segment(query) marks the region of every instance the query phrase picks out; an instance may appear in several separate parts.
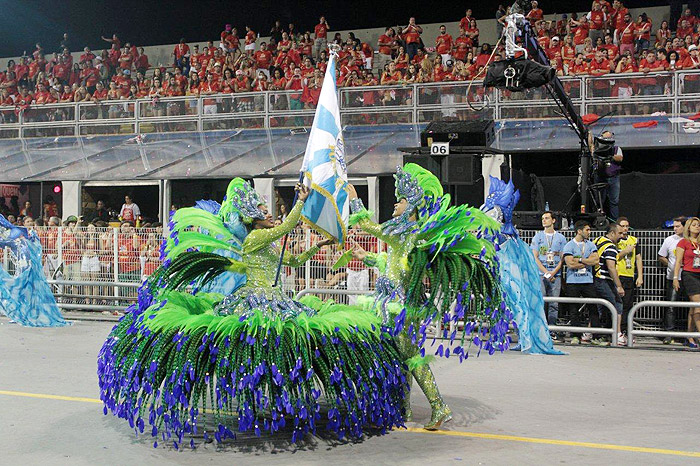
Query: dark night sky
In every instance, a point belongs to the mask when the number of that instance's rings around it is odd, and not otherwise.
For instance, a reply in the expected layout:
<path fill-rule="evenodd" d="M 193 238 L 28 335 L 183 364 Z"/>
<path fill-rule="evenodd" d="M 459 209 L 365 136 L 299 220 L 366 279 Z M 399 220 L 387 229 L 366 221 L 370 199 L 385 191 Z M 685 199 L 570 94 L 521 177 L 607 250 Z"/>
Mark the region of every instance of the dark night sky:
<path fill-rule="evenodd" d="M 245 24 L 250 23 L 254 31 L 266 35 L 275 19 L 280 19 L 284 25 L 293 21 L 299 30 L 312 29 L 321 14 L 325 14 L 332 29 L 339 30 L 407 24 L 409 15 L 415 14 L 418 23 L 426 23 L 456 21 L 462 17 L 467 6 L 471 6 L 477 19 L 494 17 L 496 2 L 407 0 L 400 2 L 319 0 L 296 1 L 288 0 L 229 1 L 189 0 L 136 1 L 130 0 L 0 0 L 1 13 L 0 18 L 0 57 L 16 56 L 34 49 L 35 42 L 40 42 L 47 52 L 56 50 L 63 32 L 69 32 L 72 51 L 76 51 L 87 45 L 95 49 L 103 48 L 107 43 L 100 41 L 100 35 L 110 35 L 115 31 L 121 39 L 137 45 L 153 45 L 175 43 L 181 36 L 190 41 L 216 39 L 224 24 L 231 23 L 242 31 Z M 556 11 L 555 5 L 561 5 L 561 0 L 540 0 L 540 6 L 546 13 L 580 11 L 590 8 L 590 0 L 566 0 L 567 11 Z M 625 3 L 629 7 L 635 7 L 664 4 L 663 0 L 636 0 Z"/>

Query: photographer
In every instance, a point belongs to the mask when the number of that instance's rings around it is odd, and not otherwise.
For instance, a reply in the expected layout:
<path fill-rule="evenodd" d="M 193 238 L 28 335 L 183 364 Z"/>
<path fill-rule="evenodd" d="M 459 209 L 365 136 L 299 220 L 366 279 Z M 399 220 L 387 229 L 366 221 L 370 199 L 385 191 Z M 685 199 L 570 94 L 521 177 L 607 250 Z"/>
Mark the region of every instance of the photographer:
<path fill-rule="evenodd" d="M 614 145 L 614 134 L 609 131 L 604 131 L 596 143 L 596 149 L 593 155 L 594 166 L 593 171 L 594 183 L 605 183 L 607 184 L 602 193 L 602 201 L 604 205 L 607 199 L 608 208 L 605 209 L 608 216 L 614 221 L 618 219 L 619 213 L 620 181 L 619 176 L 623 159 L 623 154 L 622 149 L 618 146 Z M 598 147 L 598 142 L 602 142 L 606 147 Z"/>

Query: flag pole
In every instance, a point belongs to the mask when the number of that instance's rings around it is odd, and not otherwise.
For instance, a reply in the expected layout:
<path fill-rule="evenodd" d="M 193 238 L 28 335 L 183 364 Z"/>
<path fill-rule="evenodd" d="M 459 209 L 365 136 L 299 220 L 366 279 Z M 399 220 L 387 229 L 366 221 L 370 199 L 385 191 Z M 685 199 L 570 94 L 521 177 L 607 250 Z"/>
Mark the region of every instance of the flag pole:
<path fill-rule="evenodd" d="M 278 266 L 276 271 L 275 280 L 273 287 L 277 287 L 279 280 L 281 272 L 281 268 L 283 264 L 283 259 L 286 247 L 288 241 L 289 233 L 286 233 L 283 239 L 280 257 L 278 262 Z M 298 191 L 295 189 L 294 199 L 292 204 L 292 208 L 295 206 L 298 199 Z M 298 183 L 302 183 L 304 178 L 304 173 L 300 172 Z"/>
<path fill-rule="evenodd" d="M 287 233 L 283 239 L 281 251 L 273 287 L 277 287 L 279 283 L 279 280 L 283 263 L 283 259 L 288 240 L 289 233 Z M 329 62 L 329 66 L 337 56 L 337 52 L 341 49 L 337 44 L 330 44 L 329 47 L 330 53 Z M 304 180 L 305 171 L 304 170 L 305 165 L 303 163 L 298 182 L 300 185 Z M 298 191 L 295 191 L 294 202 L 293 200 L 292 209 L 298 200 Z M 316 115 L 314 118 L 314 125 L 316 121 Z M 335 71 L 335 65 L 331 68 Z M 316 107 L 318 112 L 320 105 Z M 335 75 L 331 78 L 335 80 Z"/>

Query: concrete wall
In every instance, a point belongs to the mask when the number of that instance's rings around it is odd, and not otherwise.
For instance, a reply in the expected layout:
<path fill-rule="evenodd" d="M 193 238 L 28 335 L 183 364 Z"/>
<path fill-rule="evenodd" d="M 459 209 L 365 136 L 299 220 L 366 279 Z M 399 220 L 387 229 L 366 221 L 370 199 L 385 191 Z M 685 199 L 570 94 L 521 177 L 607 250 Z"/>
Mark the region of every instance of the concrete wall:
<path fill-rule="evenodd" d="M 169 67 L 172 63 L 172 53 L 176 44 L 167 45 L 143 46 L 152 66 L 164 65 Z M 435 39 L 439 33 L 439 25 L 445 24 L 448 32 L 455 37 L 459 34 L 459 21 L 441 23 L 421 24 L 418 16 L 417 21 L 423 28 L 424 32 L 422 36 L 427 47 L 433 47 Z M 629 9 L 634 21 L 639 14 L 645 11 L 652 20 L 654 31 L 663 20 L 669 20 L 671 9 L 667 6 L 660 7 L 636 8 Z M 496 19 L 478 19 L 481 43 L 495 43 L 497 39 Z M 384 33 L 385 27 L 353 30 L 357 38 L 372 45 L 376 48 L 376 44 L 379 36 Z M 0 68 L 5 70 L 10 59 L 17 61 L 20 57 L 0 58 Z M 560 19 L 561 13 L 545 15 L 546 20 Z M 346 39 L 350 30 L 330 31 L 331 36 L 340 31 L 343 38 Z M 218 34 L 213 26 L 211 39 L 217 39 L 214 43 L 218 47 Z M 190 48 L 195 44 L 199 44 L 201 49 L 206 45 L 206 41 L 200 42 L 189 42 Z M 78 61 L 82 50 L 73 53 L 74 61 Z M 258 38 L 258 44 L 263 41 L 267 41 L 269 37 Z M 98 57 L 101 50 L 92 50 Z M 332 20 L 330 16 L 328 22 L 332 25 Z M 494 3 L 494 16 L 496 8 Z M 127 37 L 121 39 L 127 41 Z M 141 44 L 131 44 L 137 46 Z"/>

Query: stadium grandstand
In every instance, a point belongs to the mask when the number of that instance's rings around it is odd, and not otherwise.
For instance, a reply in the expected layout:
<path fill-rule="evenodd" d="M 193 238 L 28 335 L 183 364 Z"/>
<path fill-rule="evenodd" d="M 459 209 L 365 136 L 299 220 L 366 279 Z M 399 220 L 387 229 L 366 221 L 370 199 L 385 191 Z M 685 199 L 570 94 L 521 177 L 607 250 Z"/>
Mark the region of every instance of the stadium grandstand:
<path fill-rule="evenodd" d="M 700 156 L 700 9 L 695 1 L 688 5 L 596 0 L 584 11 L 561 12 L 562 2 L 518 0 L 512 7 L 492 4 L 492 15 L 476 17 L 470 8 L 444 22 L 423 23 L 418 12 L 388 27 L 335 29 L 338 11 L 301 12 L 299 20 L 238 24 L 224 17 L 195 41 L 184 28 L 176 44 L 134 43 L 127 33 L 104 34 L 101 47 L 85 46 L 66 32 L 52 43 L 28 37 L 35 47 L 0 58 L 0 407 L 7 464 L 170 464 L 193 460 L 179 451 L 189 444 L 197 461 L 262 463 L 451 464 L 465 459 L 493 464 L 609 463 L 672 464 L 680 458 L 700 458 L 696 439 L 684 429 L 688 407 L 696 403 L 700 317 L 689 277 L 700 281 Z M 41 301 L 40 293 L 15 293 L 32 281 L 45 285 L 60 328 L 33 329 L 6 312 L 10 305 Z M 316 163 L 345 173 L 320 189 L 315 180 L 317 218 L 293 222 L 310 195 L 301 184 L 309 156 L 325 152 Z M 489 84 L 500 65 L 538 61 L 552 76 L 545 86 L 522 86 L 503 70 L 505 86 Z M 548 342 L 547 350 L 530 352 L 525 327 L 541 322 L 537 337 Z M 323 110 L 334 141 L 311 147 Z M 417 381 L 407 399 L 391 391 L 406 387 L 395 374 Z M 324 214 L 339 225 L 337 236 L 318 226 Z M 405 322 L 410 300 L 425 300 L 411 322 Z M 285 224 L 285 236 L 257 231 Z M 485 355 L 457 367 L 473 349 Z M 519 305 L 537 309 L 518 322 Z M 381 362 L 393 350 L 402 364 Z M 38 274 L 17 285 L 27 269 Z M 323 89 L 331 78 L 335 100 Z M 500 348 L 489 339 L 500 331 Z M 274 254 L 277 275 L 268 274 Z M 407 273 L 413 288 L 403 289 Z"/>

